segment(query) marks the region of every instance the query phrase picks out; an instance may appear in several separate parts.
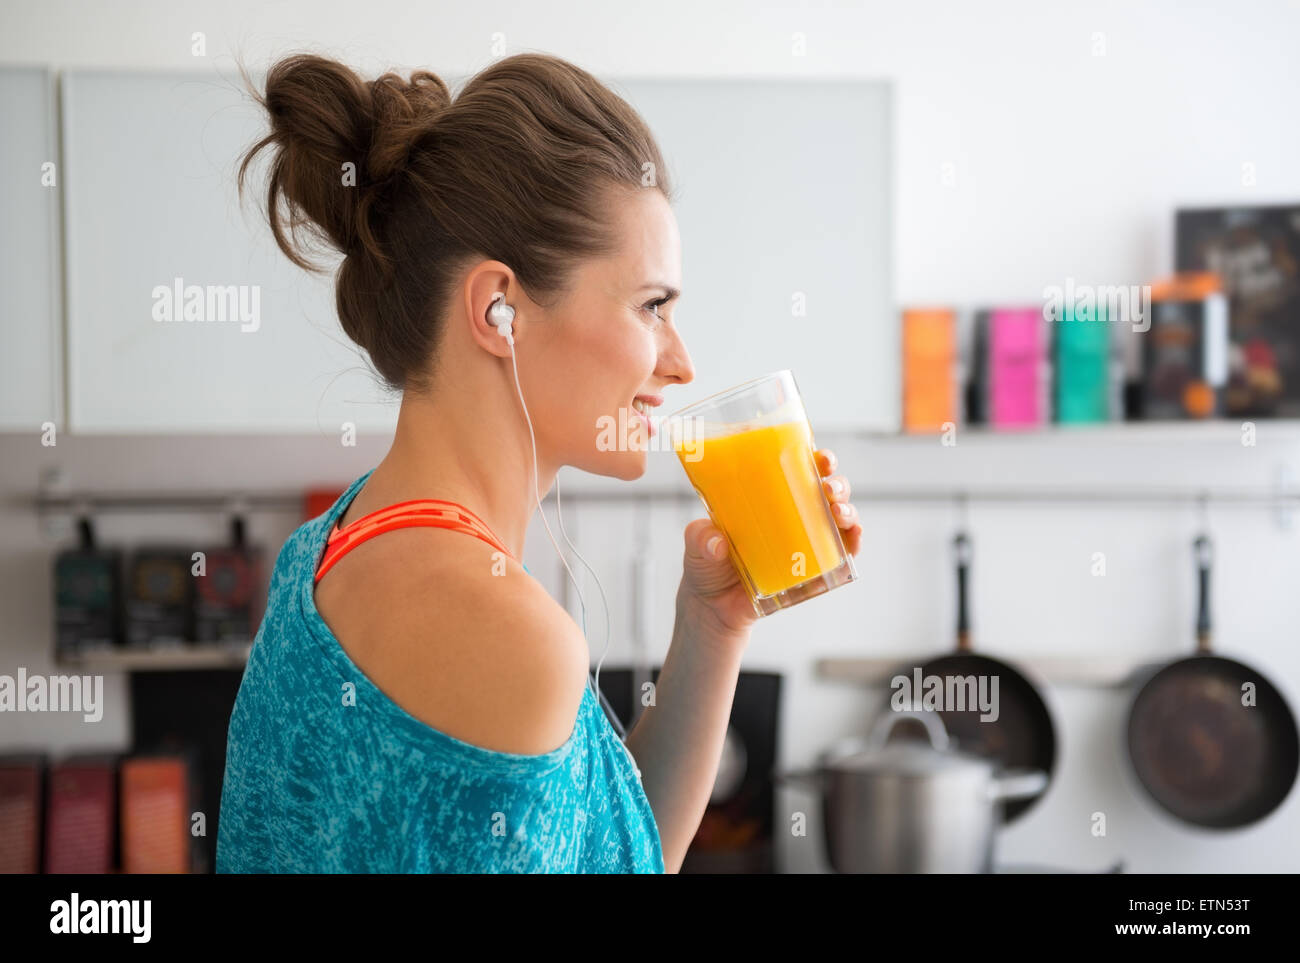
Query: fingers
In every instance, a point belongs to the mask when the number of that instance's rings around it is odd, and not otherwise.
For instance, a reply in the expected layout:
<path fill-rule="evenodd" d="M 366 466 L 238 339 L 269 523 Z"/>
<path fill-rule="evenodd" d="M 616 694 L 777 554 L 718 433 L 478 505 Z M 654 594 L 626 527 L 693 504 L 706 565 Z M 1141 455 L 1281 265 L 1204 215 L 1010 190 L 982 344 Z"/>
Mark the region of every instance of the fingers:
<path fill-rule="evenodd" d="M 856 555 L 860 552 L 863 529 L 855 506 L 847 502 L 839 502 L 832 505 L 832 512 L 837 526 L 840 530 L 845 549 L 851 555 Z"/>
<path fill-rule="evenodd" d="M 851 495 L 851 487 L 846 477 L 842 475 L 834 475 L 822 480 L 822 486 L 827 499 L 833 503 L 846 502 Z"/>
<path fill-rule="evenodd" d="M 847 501 L 851 495 L 851 486 L 846 476 L 841 474 L 832 474 L 838 466 L 837 458 L 831 449 L 818 449 L 814 453 L 818 471 L 823 476 L 822 485 L 826 497 L 832 505 L 832 511 L 838 526 L 843 529 L 851 529 L 858 524 L 857 509 Z"/>
<path fill-rule="evenodd" d="M 820 475 L 825 476 L 830 474 L 836 470 L 837 466 L 837 459 L 831 449 L 818 449 L 815 453 L 815 459 L 818 469 Z"/>
<path fill-rule="evenodd" d="M 843 541 L 845 549 L 850 555 L 858 555 L 861 549 L 863 529 L 860 523 L 856 522 L 849 527 L 841 529 L 841 537 Z"/>

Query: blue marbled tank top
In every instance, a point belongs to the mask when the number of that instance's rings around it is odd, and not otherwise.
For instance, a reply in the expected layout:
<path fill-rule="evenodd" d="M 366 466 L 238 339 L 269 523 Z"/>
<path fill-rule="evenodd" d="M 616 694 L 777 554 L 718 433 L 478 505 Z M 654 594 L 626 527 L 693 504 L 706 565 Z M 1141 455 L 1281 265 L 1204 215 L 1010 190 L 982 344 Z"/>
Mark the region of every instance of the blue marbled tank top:
<path fill-rule="evenodd" d="M 375 686 L 349 658 L 313 605 L 314 575 L 331 528 L 368 478 L 369 471 L 350 486 L 328 512 L 298 527 L 280 551 L 272 574 L 266 611 L 257 633 L 231 715 L 219 820 L 216 865 L 217 873 L 307 873 L 665 872 L 661 839 L 636 766 L 587 685 L 571 736 L 561 747 L 542 755 L 519 755 L 481 748 L 439 731 L 410 715 Z"/>

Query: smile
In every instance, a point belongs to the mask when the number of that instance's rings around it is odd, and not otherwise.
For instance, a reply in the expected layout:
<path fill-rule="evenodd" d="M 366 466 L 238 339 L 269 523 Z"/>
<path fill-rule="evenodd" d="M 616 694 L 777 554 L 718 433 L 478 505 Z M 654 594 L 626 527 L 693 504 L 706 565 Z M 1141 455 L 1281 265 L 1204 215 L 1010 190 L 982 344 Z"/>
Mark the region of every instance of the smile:
<path fill-rule="evenodd" d="M 656 435 L 657 429 L 652 417 L 652 405 L 640 398 L 634 398 L 632 404 L 632 410 L 645 422 L 647 433 L 651 436 Z"/>

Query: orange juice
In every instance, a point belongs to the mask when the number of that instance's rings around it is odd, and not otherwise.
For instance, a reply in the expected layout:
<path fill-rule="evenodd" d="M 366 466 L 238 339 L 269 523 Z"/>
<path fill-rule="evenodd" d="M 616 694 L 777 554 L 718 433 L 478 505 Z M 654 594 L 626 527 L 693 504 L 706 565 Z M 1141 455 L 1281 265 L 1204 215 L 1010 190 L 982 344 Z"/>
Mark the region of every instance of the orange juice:
<path fill-rule="evenodd" d="M 693 486 L 705 500 L 713 523 L 729 538 L 733 561 L 752 592 L 767 598 L 837 568 L 843 561 L 841 545 L 814 461 L 811 431 L 803 420 L 744 430 L 727 436 L 696 439 L 686 451 L 679 439 L 676 451 Z"/>

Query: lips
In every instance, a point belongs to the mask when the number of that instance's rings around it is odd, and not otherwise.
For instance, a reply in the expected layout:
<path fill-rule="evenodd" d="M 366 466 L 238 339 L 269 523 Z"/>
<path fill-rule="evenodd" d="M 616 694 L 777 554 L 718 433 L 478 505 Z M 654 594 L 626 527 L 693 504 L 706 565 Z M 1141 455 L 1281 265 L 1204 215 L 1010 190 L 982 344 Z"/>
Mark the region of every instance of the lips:
<path fill-rule="evenodd" d="M 652 416 L 652 408 L 662 403 L 662 399 L 657 396 L 645 396 L 639 395 L 634 398 L 631 406 L 636 415 L 644 421 L 649 435 L 653 436 L 658 431 Z"/>

